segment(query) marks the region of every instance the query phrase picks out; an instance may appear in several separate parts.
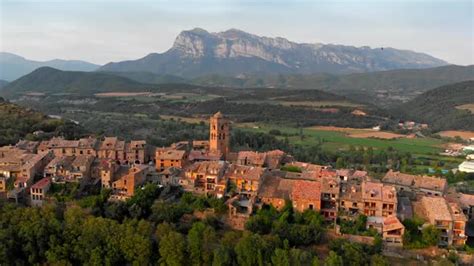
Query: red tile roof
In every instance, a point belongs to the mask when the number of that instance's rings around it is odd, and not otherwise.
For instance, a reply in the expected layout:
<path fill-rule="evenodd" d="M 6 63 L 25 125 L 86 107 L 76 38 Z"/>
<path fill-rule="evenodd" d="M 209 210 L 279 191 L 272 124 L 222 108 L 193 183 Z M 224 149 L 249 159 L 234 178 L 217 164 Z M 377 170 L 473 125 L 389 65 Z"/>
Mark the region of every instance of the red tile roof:
<path fill-rule="evenodd" d="M 33 190 L 33 188 L 35 189 L 40 188 L 40 189 L 45 187 L 50 184 L 51 181 L 50 181 L 48 177 L 47 179 L 46 177 L 40 180 L 31 187 Z"/>
<path fill-rule="evenodd" d="M 321 184 L 322 183 L 313 181 L 297 180 L 293 186 L 292 197 L 293 200 L 320 200 L 321 192 Z"/>

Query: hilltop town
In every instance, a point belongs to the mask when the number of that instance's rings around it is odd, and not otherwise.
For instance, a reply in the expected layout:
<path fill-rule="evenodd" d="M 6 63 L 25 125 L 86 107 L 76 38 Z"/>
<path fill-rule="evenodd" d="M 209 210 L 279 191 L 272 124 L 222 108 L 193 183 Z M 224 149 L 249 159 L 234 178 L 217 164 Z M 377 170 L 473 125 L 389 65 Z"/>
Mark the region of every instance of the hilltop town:
<path fill-rule="evenodd" d="M 424 222 L 419 229 L 433 228 L 439 231 L 437 245 L 441 247 L 463 247 L 469 237 L 474 237 L 474 230 L 468 226 L 468 221 L 474 218 L 474 196 L 455 192 L 449 188 L 445 178 L 411 175 L 390 170 L 380 179 L 373 178 L 365 171 L 350 169 L 334 169 L 329 166 L 296 161 L 291 155 L 279 150 L 262 152 L 250 151 L 233 151 L 230 146 L 231 122 L 219 111 L 211 117 L 209 122 L 210 128 L 209 140 L 188 140 L 175 143 L 168 147 L 153 147 L 142 140 L 123 141 L 114 136 L 98 139 L 90 137 L 73 140 L 56 137 L 43 141 L 20 140 L 16 145 L 0 147 L 0 192 L 4 200 L 32 206 L 41 206 L 55 201 L 53 188 L 66 184 L 75 184 L 81 195 L 88 195 L 90 191 L 99 189 L 111 191 L 108 201 L 125 201 L 131 198 L 148 183 L 164 187 L 180 187 L 183 191 L 198 195 L 226 200 L 227 212 L 220 218 L 225 225 L 236 230 L 245 230 L 247 221 L 260 209 L 271 206 L 280 211 L 290 202 L 296 212 L 314 211 L 320 213 L 332 232 L 341 237 L 346 237 L 344 224 L 362 217 L 366 218 L 366 229 L 382 237 L 384 245 L 390 247 L 403 247 L 406 229 L 403 221 L 421 217 Z"/>

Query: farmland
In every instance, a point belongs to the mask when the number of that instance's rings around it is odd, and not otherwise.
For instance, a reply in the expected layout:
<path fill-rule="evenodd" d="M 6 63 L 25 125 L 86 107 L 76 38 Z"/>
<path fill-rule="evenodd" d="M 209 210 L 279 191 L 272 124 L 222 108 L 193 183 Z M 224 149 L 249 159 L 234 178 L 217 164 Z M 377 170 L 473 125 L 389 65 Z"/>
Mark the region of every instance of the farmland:
<path fill-rule="evenodd" d="M 262 124 L 257 125 L 253 124 L 241 124 L 236 126 L 246 130 L 269 133 L 272 130 L 279 130 L 283 135 L 287 135 L 290 143 L 305 145 L 310 145 L 321 141 L 324 149 L 329 150 L 347 150 L 350 146 L 367 147 L 371 147 L 375 149 L 384 149 L 392 147 L 402 152 L 408 152 L 421 155 L 431 154 L 436 154 L 442 150 L 441 146 L 444 142 L 441 140 L 433 138 L 417 138 L 411 139 L 407 138 L 389 139 L 365 138 L 354 138 L 347 134 L 348 131 L 354 134 L 364 132 L 364 129 L 359 129 L 343 130 L 339 128 L 332 130 L 328 130 L 328 128 L 309 127 L 300 129 L 276 125 L 274 126 Z"/>

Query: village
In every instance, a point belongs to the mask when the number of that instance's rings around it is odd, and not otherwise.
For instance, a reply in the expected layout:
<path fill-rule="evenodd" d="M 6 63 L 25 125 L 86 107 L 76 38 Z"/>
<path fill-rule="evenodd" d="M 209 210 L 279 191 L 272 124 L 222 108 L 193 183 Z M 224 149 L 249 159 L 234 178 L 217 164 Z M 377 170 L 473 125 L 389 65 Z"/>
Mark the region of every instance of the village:
<path fill-rule="evenodd" d="M 464 246 L 469 237 L 474 237 L 474 231 L 468 224 L 474 220 L 474 195 L 459 193 L 449 187 L 445 178 L 412 175 L 389 170 L 382 179 L 373 178 L 365 171 L 350 169 L 334 169 L 330 166 L 318 165 L 296 161 L 291 155 L 279 150 L 263 152 L 247 151 L 232 152 L 230 145 L 231 122 L 219 111 L 210 118 L 210 131 L 209 140 L 187 140 L 173 144 L 169 147 L 153 147 L 141 140 L 124 141 L 114 137 L 99 139 L 90 137 L 77 140 L 66 140 L 60 137 L 40 142 L 21 140 L 16 145 L 0 147 L 0 194 L 3 199 L 20 204 L 41 206 L 53 200 L 49 191 L 53 184 L 77 183 L 80 191 L 86 191 L 92 187 L 112 190 L 109 201 L 124 201 L 130 198 L 147 183 L 154 183 L 160 186 L 176 186 L 194 194 L 226 199 L 228 212 L 224 220 L 229 227 L 244 231 L 246 222 L 256 210 L 268 204 L 280 210 L 290 201 L 295 210 L 302 212 L 309 209 L 320 212 L 328 224 L 334 224 L 335 234 L 340 234 L 336 220 L 352 220 L 361 215 L 367 216 L 367 229 L 376 230 L 387 246 L 402 247 L 405 228 L 403 220 L 421 216 L 425 222 L 422 227 L 432 225 L 441 232 L 438 243 L 438 247 Z"/>

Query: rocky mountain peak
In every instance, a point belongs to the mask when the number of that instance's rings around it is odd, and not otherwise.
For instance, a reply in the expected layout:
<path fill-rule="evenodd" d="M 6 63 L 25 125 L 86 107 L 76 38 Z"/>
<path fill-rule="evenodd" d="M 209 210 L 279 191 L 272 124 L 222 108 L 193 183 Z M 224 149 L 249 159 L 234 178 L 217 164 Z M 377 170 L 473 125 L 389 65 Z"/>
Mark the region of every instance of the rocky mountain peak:
<path fill-rule="evenodd" d="M 331 44 L 311 43 L 296 43 L 280 37 L 264 37 L 252 34 L 236 29 L 231 29 L 220 32 L 209 32 L 199 27 L 179 33 L 172 48 L 163 54 L 156 54 L 131 62 L 105 65 L 103 69 L 111 71 L 119 69 L 127 69 L 157 72 L 161 74 L 177 74 L 190 75 L 223 73 L 233 75 L 255 72 L 278 73 L 299 73 L 303 74 L 323 72 L 332 73 L 347 73 L 377 71 L 405 68 L 426 68 L 446 65 L 446 62 L 428 55 L 421 53 L 390 48 L 378 49 Z M 152 70 L 146 69 L 146 65 L 154 66 Z M 140 63 L 140 60 L 147 63 Z"/>

